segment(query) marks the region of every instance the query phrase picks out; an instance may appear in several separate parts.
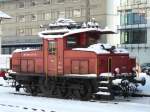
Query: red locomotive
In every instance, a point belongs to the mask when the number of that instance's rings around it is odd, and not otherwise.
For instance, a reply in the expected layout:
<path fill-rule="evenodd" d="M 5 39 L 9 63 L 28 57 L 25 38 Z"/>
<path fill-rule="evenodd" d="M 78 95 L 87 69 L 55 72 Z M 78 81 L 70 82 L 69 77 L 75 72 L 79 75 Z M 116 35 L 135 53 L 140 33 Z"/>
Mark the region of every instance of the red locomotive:
<path fill-rule="evenodd" d="M 41 49 L 37 50 L 25 49 L 27 50 L 17 50 L 13 52 L 11 62 L 11 67 L 14 72 L 10 74 L 16 82 L 15 86 L 17 90 L 21 87 L 25 88 L 25 90 L 33 95 L 36 95 L 40 93 L 44 94 L 48 96 L 57 97 L 70 98 L 89 99 L 94 96 L 97 96 L 111 98 L 118 94 L 123 94 L 130 93 L 132 87 L 130 87 L 131 83 L 135 84 L 140 82 L 144 85 L 145 80 L 136 80 L 136 74 L 134 69 L 136 65 L 135 58 L 129 57 L 129 53 L 122 49 L 116 48 L 107 44 L 101 44 L 97 42 L 103 34 L 113 34 L 114 32 L 110 30 L 106 29 L 101 29 L 97 27 L 80 27 L 76 24 L 72 22 L 64 25 L 62 21 L 59 21 L 60 25 L 56 24 L 50 26 L 51 30 L 46 30 L 39 33 L 43 40 L 43 45 Z"/>

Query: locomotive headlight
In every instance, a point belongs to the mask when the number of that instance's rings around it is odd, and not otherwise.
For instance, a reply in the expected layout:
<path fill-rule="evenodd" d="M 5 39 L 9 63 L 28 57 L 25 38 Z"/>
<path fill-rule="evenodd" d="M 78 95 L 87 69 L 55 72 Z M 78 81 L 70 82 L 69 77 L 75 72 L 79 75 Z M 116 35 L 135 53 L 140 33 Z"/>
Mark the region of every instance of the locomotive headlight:
<path fill-rule="evenodd" d="M 114 68 L 116 69 L 114 70 L 116 74 L 119 74 L 120 73 L 120 69 L 117 67 L 118 68 Z"/>
<path fill-rule="evenodd" d="M 136 72 L 136 67 L 133 67 L 132 70 L 134 72 Z"/>

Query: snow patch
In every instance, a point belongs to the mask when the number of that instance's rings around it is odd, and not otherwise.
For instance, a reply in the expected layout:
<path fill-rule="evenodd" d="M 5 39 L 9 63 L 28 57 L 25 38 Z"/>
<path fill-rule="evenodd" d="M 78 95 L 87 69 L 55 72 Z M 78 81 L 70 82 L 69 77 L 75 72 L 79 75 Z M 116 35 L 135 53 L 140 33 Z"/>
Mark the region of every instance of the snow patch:
<path fill-rule="evenodd" d="M 11 55 L 0 55 L 0 70 L 3 69 L 10 69 L 10 61 Z"/>
<path fill-rule="evenodd" d="M 13 18 L 12 17 L 1 11 L 0 12 L 0 18 L 9 19 Z"/>
<path fill-rule="evenodd" d="M 110 49 L 113 47 L 111 45 L 102 43 L 97 43 L 99 44 L 95 44 L 88 46 L 90 47 L 84 48 L 73 48 L 72 50 L 88 51 L 95 52 L 97 54 L 111 54 L 109 53 L 111 52 L 106 49 Z M 116 48 L 113 50 L 111 51 L 114 52 L 115 54 L 122 53 L 126 54 L 130 53 L 126 50 L 122 48 Z"/>
<path fill-rule="evenodd" d="M 102 73 L 98 76 L 107 77 L 112 77 L 114 75 L 111 73 Z"/>
<path fill-rule="evenodd" d="M 98 95 L 105 95 L 107 96 L 112 95 L 108 92 L 104 92 L 101 91 L 96 93 Z"/>
<path fill-rule="evenodd" d="M 17 49 L 12 52 L 14 53 L 21 52 L 32 51 L 36 51 L 38 49 L 32 49 L 28 48 L 26 49 L 22 50 L 24 49 Z"/>
<path fill-rule="evenodd" d="M 0 77 L 0 86 L 9 86 L 8 82 L 7 81 L 2 78 L 4 77 Z"/>
<path fill-rule="evenodd" d="M 150 95 L 150 76 L 145 73 L 141 73 L 139 74 L 139 78 L 140 78 L 144 77 L 146 80 L 146 84 L 144 86 L 140 85 L 138 87 L 139 90 L 141 90 L 141 93 L 144 94 Z"/>
<path fill-rule="evenodd" d="M 99 34 L 104 34 L 110 32 L 111 34 L 115 33 L 115 32 L 109 29 L 105 29 L 104 31 L 104 29 L 96 28 L 82 28 L 80 29 L 71 29 L 73 30 L 65 29 L 51 30 L 46 30 L 38 33 L 39 37 L 44 38 L 63 38 L 69 35 L 71 35 L 84 32 L 91 32 L 95 31 L 101 33 Z M 55 36 L 54 34 L 55 32 Z M 56 34 L 57 33 L 59 34 Z"/>
<path fill-rule="evenodd" d="M 97 77 L 97 74 L 66 74 L 63 76 L 67 76 L 70 77 L 68 76 L 73 77 Z"/>
<path fill-rule="evenodd" d="M 115 85 L 117 85 L 121 84 L 122 79 L 116 79 L 111 82 Z"/>

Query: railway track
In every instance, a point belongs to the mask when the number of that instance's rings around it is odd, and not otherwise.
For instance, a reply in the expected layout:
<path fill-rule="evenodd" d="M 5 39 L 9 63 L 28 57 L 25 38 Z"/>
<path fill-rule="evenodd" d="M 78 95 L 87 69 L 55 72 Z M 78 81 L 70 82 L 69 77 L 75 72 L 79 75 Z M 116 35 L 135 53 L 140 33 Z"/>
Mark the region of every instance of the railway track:
<path fill-rule="evenodd" d="M 124 98 L 124 97 L 121 98 L 120 96 L 119 99 L 115 97 L 114 99 L 102 98 L 98 96 L 93 96 L 95 97 L 90 97 L 92 98 L 87 100 L 87 101 L 94 102 L 104 102 L 102 101 L 107 102 L 121 101 L 125 102 L 123 101 L 130 101 L 129 97 Z M 34 96 L 30 93 L 20 92 L 10 92 L 10 94 L 20 95 L 29 96 Z M 134 97 L 150 97 L 150 93 L 148 96 L 148 94 L 136 93 L 135 93 L 131 96 Z M 66 98 L 55 96 L 47 96 L 51 98 L 67 99 L 79 100 L 81 99 L 73 98 Z M 40 93 L 36 96 L 41 97 L 48 97 L 46 96 L 45 95 L 45 94 Z M 14 84 L 10 84 L 13 82 L 9 83 L 8 84 L 8 85 L 4 87 L 9 87 L 13 85 Z M 0 86 L 4 86 L 2 85 L 0 85 Z M 114 102 L 117 103 L 119 102 Z"/>
<path fill-rule="evenodd" d="M 22 106 L 11 104 L 5 104 L 1 103 L 0 106 L 1 107 L 12 108 L 17 110 L 17 109 L 21 110 L 25 110 L 28 111 L 26 110 L 35 112 L 37 111 L 40 112 L 57 112 L 53 110 L 48 111 L 50 110 L 46 110 L 41 108 L 41 109 L 30 107 Z"/>
<path fill-rule="evenodd" d="M 89 100 L 87 101 L 90 102 L 105 103 L 114 104 L 118 104 L 122 102 L 132 102 L 132 98 L 139 97 L 150 97 L 150 95 L 140 94 L 135 94 L 130 97 L 127 97 L 125 98 L 121 96 L 114 97 L 116 98 L 113 100 L 98 99 L 97 98 Z M 14 92 L 10 92 L 10 94 L 18 95 L 27 96 L 32 96 L 31 94 L 23 93 Z M 69 100 L 80 101 L 77 99 L 70 99 L 58 98 L 61 100 Z M 33 96 L 35 97 L 47 97 L 41 94 L 37 95 L 39 96 Z M 51 97 L 49 98 L 53 98 L 55 97 Z"/>

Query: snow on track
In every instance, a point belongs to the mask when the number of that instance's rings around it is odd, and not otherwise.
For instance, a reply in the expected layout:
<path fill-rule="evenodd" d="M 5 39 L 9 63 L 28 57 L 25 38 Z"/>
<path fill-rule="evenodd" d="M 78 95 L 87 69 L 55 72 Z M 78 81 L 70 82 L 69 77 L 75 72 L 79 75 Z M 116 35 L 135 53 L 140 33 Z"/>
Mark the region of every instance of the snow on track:
<path fill-rule="evenodd" d="M 146 75 L 145 73 L 141 73 L 140 72 L 139 77 L 145 77 L 146 78 L 146 82 L 145 86 L 141 86 L 141 84 L 138 88 L 141 92 L 141 94 L 150 95 L 150 75 Z"/>
<path fill-rule="evenodd" d="M 130 97 L 126 99 L 120 98 L 122 99 L 118 99 L 111 101 L 98 101 L 94 102 L 86 101 L 68 100 L 52 98 L 43 97 L 29 96 L 23 95 L 13 94 L 15 91 L 15 89 L 7 86 L 7 87 L 4 85 L 8 85 L 7 84 L 1 77 L 0 80 L 0 84 L 4 86 L 2 86 L 0 86 L 0 112 L 71 112 L 69 111 L 74 112 L 149 112 L 150 110 L 150 97 Z M 146 78 L 147 82 L 145 86 L 144 87 L 140 86 L 138 88 L 144 92 L 150 93 L 150 76 L 148 76 L 145 74 L 141 74 L 140 77 L 143 76 Z"/>
<path fill-rule="evenodd" d="M 14 88 L 0 86 L 0 112 L 71 112 L 94 112 L 134 112 L 149 112 L 150 110 L 150 104 L 142 104 L 135 102 L 130 102 L 126 101 L 122 102 L 104 102 L 100 101 L 98 102 L 80 101 L 68 100 L 51 98 L 30 96 L 18 95 L 12 94 L 13 91 L 14 93 Z"/>

